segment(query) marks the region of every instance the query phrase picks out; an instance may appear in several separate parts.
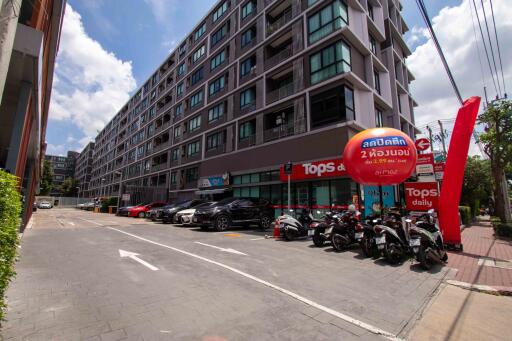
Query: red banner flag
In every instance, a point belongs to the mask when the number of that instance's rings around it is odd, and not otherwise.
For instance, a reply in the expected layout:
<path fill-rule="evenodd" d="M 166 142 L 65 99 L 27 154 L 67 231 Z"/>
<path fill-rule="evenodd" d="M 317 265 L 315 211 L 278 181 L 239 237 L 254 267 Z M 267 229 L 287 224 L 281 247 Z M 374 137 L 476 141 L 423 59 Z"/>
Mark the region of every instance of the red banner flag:
<path fill-rule="evenodd" d="M 460 245 L 461 243 L 460 221 L 458 213 L 458 209 L 461 193 L 465 167 L 467 159 L 470 141 L 476 120 L 480 104 L 480 97 L 475 96 L 464 101 L 463 106 L 459 109 L 451 137 L 446 163 L 439 201 L 439 217 L 440 225 L 445 244 Z"/>

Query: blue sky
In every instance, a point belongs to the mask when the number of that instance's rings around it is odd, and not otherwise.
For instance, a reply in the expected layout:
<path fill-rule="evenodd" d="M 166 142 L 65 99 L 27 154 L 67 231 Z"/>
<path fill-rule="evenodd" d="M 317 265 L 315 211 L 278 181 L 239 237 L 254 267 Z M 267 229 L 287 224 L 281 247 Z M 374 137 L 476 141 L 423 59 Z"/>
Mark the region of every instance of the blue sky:
<path fill-rule="evenodd" d="M 60 49 L 57 63 L 47 136 L 48 148 L 47 153 L 63 154 L 70 149 L 79 150 L 115 113 L 126 101 L 131 93 L 145 81 L 163 61 L 169 53 L 192 28 L 216 1 L 212 0 L 92 0 L 83 1 L 68 0 Z M 428 39 L 422 29 L 424 27 L 415 0 L 403 0 L 403 14 L 410 30 L 406 37 L 414 51 L 418 46 L 428 48 Z M 463 7 L 468 0 L 430 0 L 426 1 L 431 18 L 438 16 L 442 8 L 453 6 Z M 420 93 L 412 93 L 420 100 L 426 91 L 421 85 L 421 80 L 417 80 Z M 439 17 L 439 26 L 444 22 L 450 23 L 449 16 L 455 13 Z M 415 64 L 422 65 L 414 55 L 410 58 Z M 427 96 L 428 104 L 433 99 Z M 508 2 L 502 0 L 496 4 Z M 440 41 L 444 39 L 441 32 Z M 421 108 L 417 115 L 421 115 Z"/>

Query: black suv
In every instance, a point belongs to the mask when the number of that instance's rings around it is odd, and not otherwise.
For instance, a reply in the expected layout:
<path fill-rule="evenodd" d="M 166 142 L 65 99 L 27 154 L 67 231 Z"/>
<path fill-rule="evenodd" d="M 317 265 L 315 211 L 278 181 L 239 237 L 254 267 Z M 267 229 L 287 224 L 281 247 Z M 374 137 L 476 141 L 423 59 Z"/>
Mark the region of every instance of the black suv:
<path fill-rule="evenodd" d="M 196 206 L 205 202 L 204 200 L 195 199 L 193 200 L 189 200 L 177 203 L 173 205 L 164 207 L 161 212 L 161 218 L 163 223 L 172 223 L 177 212 L 186 209 L 192 208 Z"/>
<path fill-rule="evenodd" d="M 214 228 L 218 231 L 223 231 L 234 225 L 242 225 L 247 226 L 253 223 L 260 225 L 261 228 L 265 229 L 269 228 L 274 218 L 274 210 L 272 206 L 268 201 L 255 198 L 228 198 L 222 200 L 211 206 L 203 208 L 199 208 L 194 212 L 193 223 L 200 225 L 202 229 Z"/>

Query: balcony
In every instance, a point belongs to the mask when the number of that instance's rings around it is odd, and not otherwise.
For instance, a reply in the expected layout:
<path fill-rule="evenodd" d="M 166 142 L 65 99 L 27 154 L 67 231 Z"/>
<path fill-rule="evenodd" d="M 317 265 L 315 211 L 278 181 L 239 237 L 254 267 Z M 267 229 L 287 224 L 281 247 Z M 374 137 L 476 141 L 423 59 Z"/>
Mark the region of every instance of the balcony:
<path fill-rule="evenodd" d="M 205 155 L 205 157 L 209 157 L 222 154 L 226 152 L 226 144 L 224 143 L 213 148 L 206 150 Z"/>
<path fill-rule="evenodd" d="M 265 70 L 267 70 L 280 63 L 292 56 L 293 53 L 291 44 L 269 57 L 265 60 Z"/>
<path fill-rule="evenodd" d="M 269 78 L 266 80 L 268 92 L 267 93 L 266 100 L 267 104 L 275 102 L 283 99 L 291 95 L 298 90 L 300 83 L 300 81 L 298 85 L 293 76 L 293 68 L 290 64 L 286 64 L 289 65 L 275 73 Z"/>
<path fill-rule="evenodd" d="M 153 152 L 158 152 L 165 149 L 170 147 L 171 145 L 170 141 L 166 141 L 168 142 L 165 142 L 158 144 L 153 147 Z"/>
<path fill-rule="evenodd" d="M 269 92 L 267 95 L 267 104 L 275 102 L 283 99 L 287 97 L 292 95 L 294 92 L 294 85 L 293 80 L 292 82 L 282 86 L 274 90 Z"/>
<path fill-rule="evenodd" d="M 267 26 L 266 28 L 267 36 L 269 36 L 276 32 L 292 20 L 293 16 L 292 14 L 291 1 L 287 0 L 280 4 L 275 8 L 268 13 L 267 18 Z"/>
<path fill-rule="evenodd" d="M 306 125 L 304 119 L 280 125 L 263 131 L 263 142 L 267 142 L 291 136 L 305 132 Z"/>
<path fill-rule="evenodd" d="M 251 136 L 241 139 L 238 142 L 238 149 L 241 149 L 256 145 L 256 135 L 251 135 Z"/>
<path fill-rule="evenodd" d="M 156 172 L 162 170 L 169 168 L 168 167 L 167 163 L 164 163 L 160 164 L 152 165 L 151 170 L 151 172 Z"/>

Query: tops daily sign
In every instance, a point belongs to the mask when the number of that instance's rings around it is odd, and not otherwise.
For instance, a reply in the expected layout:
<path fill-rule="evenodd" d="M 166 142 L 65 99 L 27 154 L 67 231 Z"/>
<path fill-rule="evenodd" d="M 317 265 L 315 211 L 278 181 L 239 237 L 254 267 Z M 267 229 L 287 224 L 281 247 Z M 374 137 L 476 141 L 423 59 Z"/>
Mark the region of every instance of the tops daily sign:
<path fill-rule="evenodd" d="M 329 177 L 346 176 L 347 174 L 344 166 L 341 159 L 335 159 L 331 160 L 326 160 L 311 162 L 293 164 L 291 171 L 290 179 L 293 180 L 312 179 L 325 177 Z M 285 171 L 285 165 L 282 165 L 280 171 L 280 177 L 281 181 L 287 181 L 288 175 Z"/>

